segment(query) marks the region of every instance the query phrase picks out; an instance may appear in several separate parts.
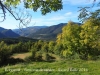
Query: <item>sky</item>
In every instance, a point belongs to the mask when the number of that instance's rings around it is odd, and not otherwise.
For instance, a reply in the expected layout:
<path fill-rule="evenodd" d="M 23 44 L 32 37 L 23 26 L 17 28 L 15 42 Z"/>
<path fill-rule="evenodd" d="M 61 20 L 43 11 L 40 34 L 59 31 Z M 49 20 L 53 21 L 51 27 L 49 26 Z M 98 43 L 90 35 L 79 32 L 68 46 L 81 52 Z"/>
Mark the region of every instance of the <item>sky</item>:
<path fill-rule="evenodd" d="M 74 22 L 80 22 L 78 19 L 79 11 L 78 13 L 79 9 L 78 7 L 91 6 L 92 6 L 93 0 L 62 0 L 63 2 L 63 9 L 56 12 L 52 12 L 45 15 L 41 15 L 41 12 L 39 10 L 36 12 L 33 11 L 28 9 L 27 11 L 32 15 L 31 21 L 29 25 L 27 25 L 28 27 L 31 26 L 47 26 L 56 25 L 60 23 L 68 23 L 69 20 L 70 22 L 70 20 Z M 11 17 L 13 16 L 7 12 L 6 14 L 6 18 L 5 21 L 1 22 L 0 23 L 0 27 L 2 27 L 8 29 L 18 29 L 19 27 L 19 23 L 21 23 L 13 18 L 15 17 Z M 95 7 L 91 10 L 93 10 L 97 9 L 97 7 Z M 22 10 L 22 5 L 19 6 Z M 26 13 L 24 12 L 23 11 L 23 9 L 22 12 L 23 13 Z M 18 13 L 20 13 L 19 10 Z M 96 1 L 98 2 L 99 0 Z"/>

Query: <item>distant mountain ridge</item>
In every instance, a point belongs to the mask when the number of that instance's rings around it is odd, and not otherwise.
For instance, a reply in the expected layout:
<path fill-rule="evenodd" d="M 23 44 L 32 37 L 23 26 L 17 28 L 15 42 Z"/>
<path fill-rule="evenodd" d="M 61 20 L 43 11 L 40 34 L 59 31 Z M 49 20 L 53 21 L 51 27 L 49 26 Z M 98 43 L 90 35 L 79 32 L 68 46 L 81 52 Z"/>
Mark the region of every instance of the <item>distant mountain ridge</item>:
<path fill-rule="evenodd" d="M 0 32 L 0 38 L 2 38 L 7 37 L 5 35 Z"/>
<path fill-rule="evenodd" d="M 14 29 L 13 31 L 18 34 L 24 37 L 27 37 L 35 39 L 46 40 L 56 40 L 57 35 L 62 32 L 63 25 L 64 26 L 68 24 L 66 23 L 60 23 L 60 24 L 49 26 L 36 26 L 24 28 L 21 29 L 23 30 L 18 29 Z M 79 23 L 73 22 L 76 24 L 81 25 L 81 23 Z"/>
<path fill-rule="evenodd" d="M 59 23 L 61 24 L 54 25 L 44 28 L 39 29 L 39 30 L 34 33 L 31 34 L 27 37 L 30 37 L 34 39 L 48 40 L 56 40 L 57 35 L 62 32 L 63 25 L 64 26 L 68 24 L 66 23 Z M 73 22 L 76 24 L 81 25 L 81 23 L 79 23 Z"/>
<path fill-rule="evenodd" d="M 61 23 L 56 25 L 55 25 L 44 28 L 39 29 L 39 30 L 34 33 L 32 33 L 27 37 L 30 37 L 34 39 L 38 39 L 47 40 L 52 40 L 50 39 L 55 40 L 57 35 L 58 34 L 62 32 L 62 27 L 68 23 Z"/>
<path fill-rule="evenodd" d="M 34 33 L 39 30 L 39 29 L 49 27 L 47 26 L 33 26 L 29 27 L 20 29 L 13 29 L 13 31 L 21 36 L 25 36 L 26 37 L 30 35 L 32 33 Z"/>
<path fill-rule="evenodd" d="M 0 32 L 2 32 L 3 30 L 7 30 L 1 27 L 0 28 Z"/>
<path fill-rule="evenodd" d="M 5 29 L 1 27 L 0 28 L 0 38 L 10 38 L 19 37 L 20 35 L 14 32 L 10 29 Z"/>

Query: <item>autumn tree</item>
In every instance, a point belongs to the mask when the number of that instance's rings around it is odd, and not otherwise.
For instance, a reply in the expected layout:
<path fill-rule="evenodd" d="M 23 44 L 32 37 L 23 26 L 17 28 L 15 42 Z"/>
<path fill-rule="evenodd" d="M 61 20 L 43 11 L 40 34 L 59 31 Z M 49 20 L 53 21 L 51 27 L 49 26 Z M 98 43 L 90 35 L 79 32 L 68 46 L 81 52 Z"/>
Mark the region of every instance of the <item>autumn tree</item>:
<path fill-rule="evenodd" d="M 100 21 L 99 21 L 94 18 L 95 19 L 92 18 L 90 19 L 89 19 L 82 25 L 82 29 L 80 35 L 80 39 L 81 49 L 79 53 L 81 56 L 81 58 L 86 59 L 88 59 L 90 56 L 90 58 L 100 55 L 100 49 L 98 47 L 100 43 L 100 24 L 99 26 L 100 22 Z"/>
<path fill-rule="evenodd" d="M 63 56 L 66 57 L 72 55 L 79 50 L 78 49 L 78 48 L 80 44 L 79 43 L 79 39 L 80 39 L 79 35 L 81 28 L 81 27 L 73 22 L 69 21 L 67 25 L 63 27 L 62 32 L 62 33 L 57 36 L 57 42 L 59 45 L 59 41 L 63 46 L 63 50 L 61 51 Z"/>
<path fill-rule="evenodd" d="M 71 56 L 73 59 L 73 55 L 75 58 L 75 53 L 76 55 L 78 54 L 80 58 L 85 60 L 92 59 L 93 59 L 99 56 L 100 54 L 100 24 L 99 26 L 100 22 L 100 21 L 94 18 L 91 18 L 86 21 L 85 22 L 83 25 L 78 25 L 72 22 L 70 22 L 65 26 L 63 27 L 62 32 L 62 33 L 57 36 L 57 44 L 61 44 L 60 43 L 64 46 L 63 47 L 61 51 L 62 56 L 70 58 Z"/>

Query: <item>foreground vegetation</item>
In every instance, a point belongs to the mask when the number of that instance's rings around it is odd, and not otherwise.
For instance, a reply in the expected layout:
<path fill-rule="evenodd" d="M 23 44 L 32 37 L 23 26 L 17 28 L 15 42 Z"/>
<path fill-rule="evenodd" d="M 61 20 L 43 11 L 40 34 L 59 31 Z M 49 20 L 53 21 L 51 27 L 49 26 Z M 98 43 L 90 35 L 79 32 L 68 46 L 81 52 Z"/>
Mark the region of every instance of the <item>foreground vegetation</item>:
<path fill-rule="evenodd" d="M 14 65 L 8 65 L 0 68 L 0 75 L 99 75 L 100 73 L 100 60 L 96 61 L 91 61 L 75 60 L 69 60 L 71 61 L 67 60 L 61 60 L 63 61 L 48 62 L 38 62 L 22 63 Z"/>
<path fill-rule="evenodd" d="M 23 40 L 18 41 L 18 42 L 10 40 L 1 41 L 0 44 L 0 68 L 1 66 L 0 73 L 2 75 L 23 75 L 21 74 L 28 75 L 45 75 L 49 74 L 54 75 L 67 75 L 65 74 L 72 75 L 96 75 L 100 74 L 100 68 L 99 70 L 100 64 L 100 26 L 100 22 L 96 19 L 90 18 L 92 19 L 88 19 L 83 25 L 78 25 L 73 22 L 70 21 L 67 25 L 62 28 L 62 33 L 58 34 L 57 39 L 56 41 L 49 41 L 35 40 L 31 41 L 32 39 L 29 41 L 26 40 L 28 39 L 21 41 Z"/>

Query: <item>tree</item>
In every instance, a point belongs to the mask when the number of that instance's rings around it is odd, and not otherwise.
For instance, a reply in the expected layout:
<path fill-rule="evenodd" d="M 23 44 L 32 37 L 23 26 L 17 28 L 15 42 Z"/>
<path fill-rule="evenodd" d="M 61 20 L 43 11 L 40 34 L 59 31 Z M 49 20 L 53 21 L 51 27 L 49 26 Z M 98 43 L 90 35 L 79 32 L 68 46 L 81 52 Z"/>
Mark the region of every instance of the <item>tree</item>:
<path fill-rule="evenodd" d="M 51 41 L 49 43 L 49 51 L 50 53 L 54 53 L 55 42 Z"/>
<path fill-rule="evenodd" d="M 0 66 L 3 64 L 8 63 L 4 61 L 7 61 L 9 59 L 12 54 L 9 46 L 7 46 L 4 42 L 3 40 L 1 43 L 0 41 Z"/>
<path fill-rule="evenodd" d="M 100 9 L 98 9 L 94 11 L 90 10 L 95 6 L 95 3 L 97 6 L 98 8 L 100 5 L 100 0 L 97 4 L 96 3 L 96 0 L 93 0 L 93 2 L 92 6 L 84 7 L 78 7 L 81 9 L 79 11 L 80 13 L 78 17 L 78 19 L 82 22 L 84 22 L 90 18 L 98 18 L 99 21 L 100 19 Z"/>
<path fill-rule="evenodd" d="M 73 22 L 69 21 L 67 25 L 62 28 L 62 33 L 57 36 L 58 40 L 57 38 L 57 44 L 59 44 L 59 41 L 63 46 L 63 50 L 61 50 L 63 56 L 65 57 L 73 55 L 74 53 L 78 51 L 79 43 L 79 37 L 80 39 L 79 35 L 81 28 L 81 27 Z"/>
<path fill-rule="evenodd" d="M 49 47 L 48 48 L 48 43 L 46 42 L 44 42 L 41 48 L 41 51 L 45 53 L 48 53 Z"/>
<path fill-rule="evenodd" d="M 57 44 L 62 44 L 63 46 L 62 50 L 60 51 L 63 57 L 71 58 L 76 57 L 74 56 L 78 54 L 78 56 L 82 59 L 86 60 L 90 59 L 94 59 L 94 58 L 96 59 L 100 54 L 100 21 L 94 18 L 90 18 L 92 19 L 89 19 L 86 21 L 85 22 L 82 26 L 81 24 L 80 26 L 72 22 L 70 22 L 65 26 L 63 27 L 62 32 L 61 34 L 57 36 L 58 40 L 57 38 Z"/>
<path fill-rule="evenodd" d="M 88 59 L 90 57 L 94 57 L 100 55 L 100 49 L 98 47 L 100 43 L 100 24 L 99 26 L 100 22 L 100 21 L 99 21 L 94 18 L 95 19 L 89 19 L 82 25 L 82 29 L 80 35 L 80 39 L 81 49 L 79 53 L 82 59 Z"/>
<path fill-rule="evenodd" d="M 0 0 L 0 7 L 2 8 L 0 8 L 2 11 L 3 17 L 2 15 L 3 19 L 4 22 L 6 15 L 6 11 L 7 11 L 17 20 L 21 20 L 22 24 L 23 23 L 21 18 L 19 17 L 18 16 L 20 15 L 17 14 L 17 17 L 15 16 L 13 12 L 15 11 L 11 11 L 15 8 L 18 8 L 18 4 L 19 6 L 22 2 L 24 4 L 24 8 L 29 9 L 31 9 L 36 12 L 38 9 L 40 10 L 43 15 L 44 15 L 51 12 L 52 11 L 57 11 L 62 9 L 62 0 Z"/>
<path fill-rule="evenodd" d="M 24 22 L 21 16 L 23 15 L 19 16 L 17 12 L 16 14 L 18 15 L 16 17 L 14 13 L 13 14 L 14 11 L 13 10 L 14 8 L 18 8 L 18 4 L 19 6 L 22 2 L 24 4 L 24 8 L 29 9 L 31 9 L 36 12 L 39 8 L 41 12 L 43 15 L 44 15 L 51 12 L 52 11 L 57 11 L 63 9 L 63 5 L 62 0 L 0 0 L 0 7 L 2 8 L 0 8 L 2 12 L 3 16 L 0 16 L 4 18 L 3 19 L 2 21 L 4 21 L 6 17 L 6 11 L 8 11 L 16 20 L 20 20 L 20 24 L 21 22 L 24 26 L 26 24 L 22 23 Z M 82 14 L 80 13 L 84 13 L 82 12 L 79 13 L 81 14 L 80 16 L 79 14 L 79 18 L 82 19 L 82 16 L 81 16 Z M 93 6 L 91 7 L 93 7 L 96 1 L 97 0 L 93 0 Z M 84 12 L 85 16 L 84 14 L 83 18 L 84 17 L 87 15 L 87 12 Z M 79 11 L 84 11 L 84 8 L 83 8 Z M 99 2 L 98 5 L 100 4 Z M 28 20 L 27 22 L 29 22 Z M 28 15 L 29 17 L 29 14 Z"/>

